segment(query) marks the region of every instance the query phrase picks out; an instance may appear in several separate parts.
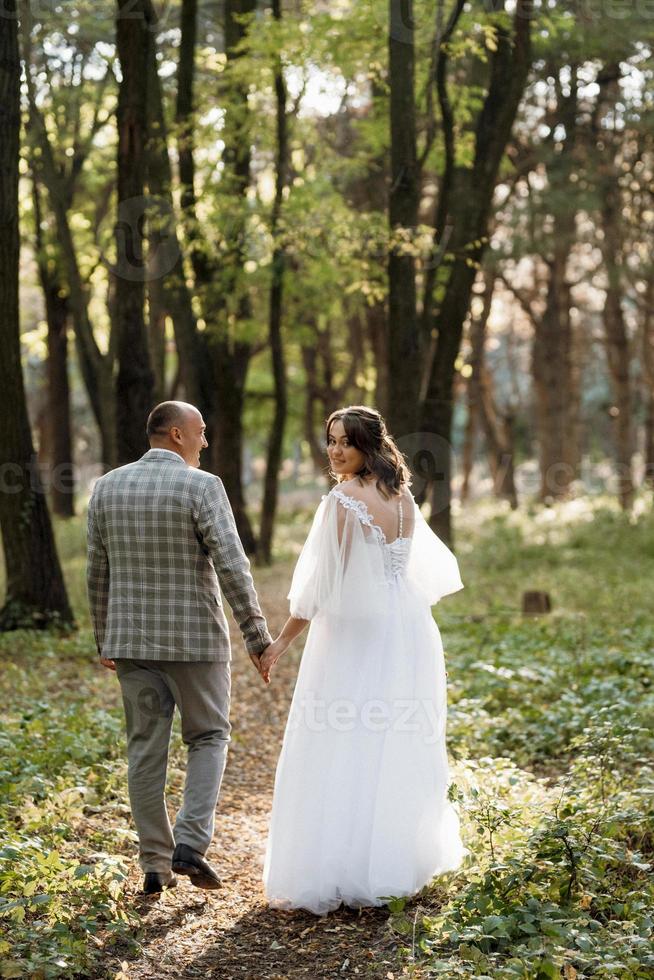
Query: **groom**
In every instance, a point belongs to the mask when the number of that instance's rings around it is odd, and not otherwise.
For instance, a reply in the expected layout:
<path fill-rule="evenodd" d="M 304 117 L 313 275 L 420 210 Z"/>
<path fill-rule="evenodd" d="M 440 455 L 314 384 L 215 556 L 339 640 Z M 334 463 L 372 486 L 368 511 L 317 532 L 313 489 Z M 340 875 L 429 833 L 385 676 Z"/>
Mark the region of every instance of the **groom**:
<path fill-rule="evenodd" d="M 259 671 L 259 657 L 271 640 L 221 479 L 200 469 L 200 451 L 207 447 L 203 417 L 194 406 L 170 400 L 153 408 L 146 425 L 151 448 L 140 460 L 109 472 L 97 481 L 88 507 L 88 595 L 100 663 L 117 672 L 125 709 L 130 803 L 139 839 L 139 863 L 145 874 L 143 891 L 151 895 L 176 884 L 175 872 L 190 876 L 192 884 L 207 889 L 220 887 L 219 877 L 204 857 L 213 837 L 215 809 L 226 761 L 230 729 L 230 640 L 220 590 L 229 604 L 241 630 L 247 650 Z M 171 830 L 164 798 L 169 743 L 175 705 L 179 709 L 188 758 L 183 803 Z"/>

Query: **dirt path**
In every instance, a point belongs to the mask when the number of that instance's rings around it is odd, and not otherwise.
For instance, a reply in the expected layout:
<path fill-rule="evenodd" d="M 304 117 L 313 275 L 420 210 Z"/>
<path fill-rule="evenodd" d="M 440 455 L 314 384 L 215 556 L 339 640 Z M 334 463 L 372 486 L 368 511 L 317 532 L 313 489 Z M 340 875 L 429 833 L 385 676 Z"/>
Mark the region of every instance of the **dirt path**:
<path fill-rule="evenodd" d="M 261 876 L 275 769 L 302 644 L 280 662 L 278 674 L 266 689 L 234 636 L 232 711 L 233 736 L 217 814 L 215 838 L 208 857 L 223 879 L 223 887 L 217 892 L 201 892 L 182 878 L 177 887 L 154 899 L 138 897 L 142 877 L 134 859 L 128 887 L 143 920 L 140 956 L 116 960 L 114 973 L 124 980 L 160 980 L 167 977 L 225 980 L 284 980 L 288 978 L 400 977 L 408 975 L 398 963 L 395 940 L 387 925 L 387 909 L 340 910 L 321 918 L 305 912 L 274 912 L 265 905 Z M 286 582 L 270 571 L 257 579 L 265 611 L 280 609 L 279 617 L 269 616 L 271 629 L 281 628 L 286 607 L 284 598 Z M 174 810 L 179 802 L 175 795 L 169 798 Z"/>

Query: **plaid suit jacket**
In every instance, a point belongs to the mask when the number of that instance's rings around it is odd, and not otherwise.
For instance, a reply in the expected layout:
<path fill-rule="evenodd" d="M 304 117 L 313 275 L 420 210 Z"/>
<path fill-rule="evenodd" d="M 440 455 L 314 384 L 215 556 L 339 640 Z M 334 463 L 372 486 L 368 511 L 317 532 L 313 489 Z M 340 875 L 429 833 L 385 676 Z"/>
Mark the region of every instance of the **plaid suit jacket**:
<path fill-rule="evenodd" d="M 88 555 L 87 578 L 88 596 L 98 652 L 104 657 L 173 661 L 231 660 L 229 632 L 222 604 L 220 588 L 235 615 L 249 652 L 259 653 L 272 641 L 254 587 L 249 564 L 236 529 L 232 510 L 220 478 L 187 465 L 177 453 L 154 448 L 135 462 L 109 472 L 97 481 L 88 507 Z"/>

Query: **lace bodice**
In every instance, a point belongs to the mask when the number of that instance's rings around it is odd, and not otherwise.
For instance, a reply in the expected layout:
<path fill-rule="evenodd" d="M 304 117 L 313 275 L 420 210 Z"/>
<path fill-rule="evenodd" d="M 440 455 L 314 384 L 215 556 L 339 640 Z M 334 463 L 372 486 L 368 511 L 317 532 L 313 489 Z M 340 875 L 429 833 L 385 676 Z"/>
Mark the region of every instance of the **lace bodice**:
<path fill-rule="evenodd" d="M 409 490 L 405 489 L 401 496 L 383 497 L 372 487 L 343 482 L 323 497 L 296 565 L 288 597 L 292 617 L 310 620 L 319 615 L 336 616 L 340 622 L 382 621 L 395 605 L 388 602 L 388 589 L 400 587 L 398 595 L 412 593 L 415 599 L 432 606 L 444 596 L 463 587 L 455 556 L 428 526 Z"/>
<path fill-rule="evenodd" d="M 349 495 L 335 487 L 330 493 L 346 508 L 354 512 L 361 524 L 370 529 L 371 540 L 382 546 L 383 552 L 385 577 L 388 583 L 392 583 L 405 572 L 408 564 L 412 540 L 411 536 L 403 536 L 403 528 L 404 518 L 402 500 L 398 500 L 399 531 L 398 536 L 389 543 L 382 528 L 375 523 L 364 502 Z"/>

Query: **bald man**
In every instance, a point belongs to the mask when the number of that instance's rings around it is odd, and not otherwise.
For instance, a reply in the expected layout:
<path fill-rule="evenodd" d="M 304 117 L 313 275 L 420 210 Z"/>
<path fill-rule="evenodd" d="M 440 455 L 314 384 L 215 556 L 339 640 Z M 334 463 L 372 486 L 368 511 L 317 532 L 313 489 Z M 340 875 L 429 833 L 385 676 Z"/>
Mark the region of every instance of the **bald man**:
<path fill-rule="evenodd" d="M 88 594 L 98 653 L 104 666 L 117 672 L 125 709 L 130 803 L 139 839 L 139 863 L 145 875 L 143 889 L 149 895 L 176 884 L 175 872 L 187 875 L 198 888 L 218 888 L 221 880 L 204 857 L 213 836 L 216 806 L 226 761 L 231 727 L 229 721 L 231 647 L 220 590 L 229 604 L 241 630 L 247 650 L 258 670 L 260 656 L 271 641 L 222 480 L 200 469 L 200 453 L 207 445 L 203 416 L 193 405 L 170 400 L 155 407 L 146 422 L 151 449 L 138 461 L 111 471 L 96 482 L 88 509 Z M 169 821 L 164 794 L 170 736 L 175 706 L 180 711 L 182 736 L 188 750 L 184 798 L 173 829 Z"/>

